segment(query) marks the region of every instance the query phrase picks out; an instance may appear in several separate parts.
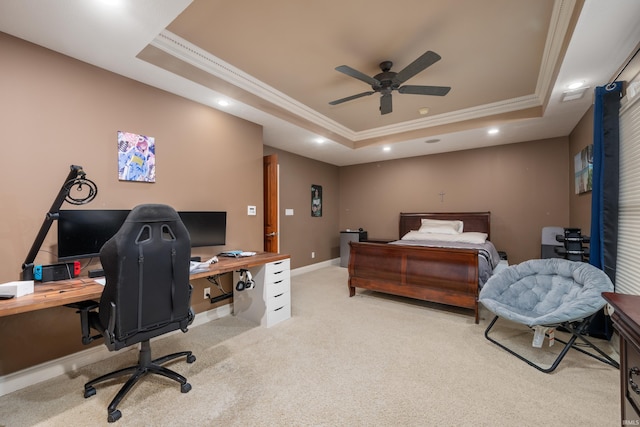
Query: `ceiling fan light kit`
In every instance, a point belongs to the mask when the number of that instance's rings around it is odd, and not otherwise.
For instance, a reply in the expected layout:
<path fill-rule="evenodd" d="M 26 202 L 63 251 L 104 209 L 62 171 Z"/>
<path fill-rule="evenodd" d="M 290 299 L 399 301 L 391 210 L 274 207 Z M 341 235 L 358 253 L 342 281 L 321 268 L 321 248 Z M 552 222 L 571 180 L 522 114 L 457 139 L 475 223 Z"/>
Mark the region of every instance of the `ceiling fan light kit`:
<path fill-rule="evenodd" d="M 449 92 L 451 88 L 446 86 L 436 86 L 402 85 L 408 80 L 441 59 L 440 55 L 431 51 L 427 51 L 399 72 L 390 71 L 393 65 L 392 61 L 383 61 L 379 65 L 382 72 L 371 77 L 346 65 L 342 65 L 335 68 L 338 71 L 369 84 L 372 90 L 353 95 L 329 102 L 330 105 L 336 105 L 376 93 L 380 93 L 380 111 L 382 115 L 387 114 L 392 112 L 392 92 L 396 89 L 399 93 L 406 94 L 440 96 L 444 96 Z"/>

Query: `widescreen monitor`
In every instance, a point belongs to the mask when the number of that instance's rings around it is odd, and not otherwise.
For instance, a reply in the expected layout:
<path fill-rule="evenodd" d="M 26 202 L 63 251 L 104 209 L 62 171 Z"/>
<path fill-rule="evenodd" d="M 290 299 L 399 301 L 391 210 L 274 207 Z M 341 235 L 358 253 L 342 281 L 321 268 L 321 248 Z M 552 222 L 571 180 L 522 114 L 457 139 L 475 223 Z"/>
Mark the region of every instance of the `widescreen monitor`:
<path fill-rule="evenodd" d="M 60 210 L 58 221 L 58 261 L 67 261 L 97 257 L 104 243 L 112 237 L 119 230 L 130 210 Z M 190 235 L 192 247 L 217 246 L 225 245 L 226 239 L 226 211 L 185 211 L 178 212 Z"/>

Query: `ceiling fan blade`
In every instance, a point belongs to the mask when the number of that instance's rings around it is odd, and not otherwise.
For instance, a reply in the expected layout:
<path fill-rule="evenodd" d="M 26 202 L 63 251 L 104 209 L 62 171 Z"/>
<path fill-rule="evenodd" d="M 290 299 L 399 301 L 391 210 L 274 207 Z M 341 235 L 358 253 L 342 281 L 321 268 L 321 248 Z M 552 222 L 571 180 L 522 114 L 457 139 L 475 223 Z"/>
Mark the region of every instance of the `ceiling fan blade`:
<path fill-rule="evenodd" d="M 450 91 L 451 87 L 435 86 L 423 86 L 409 85 L 405 85 L 398 88 L 398 93 L 408 94 L 427 95 L 440 96 L 444 96 Z"/>
<path fill-rule="evenodd" d="M 392 97 L 391 93 L 385 93 L 381 95 L 380 102 L 380 111 L 382 115 L 387 114 L 392 112 Z"/>
<path fill-rule="evenodd" d="M 346 65 L 342 65 L 335 68 L 338 71 L 355 78 L 360 80 L 372 86 L 377 86 L 381 84 L 378 80 L 371 77 Z"/>
<path fill-rule="evenodd" d="M 368 91 L 366 92 L 365 92 L 354 95 L 336 100 L 329 102 L 330 105 L 335 105 L 352 100 L 362 97 L 366 96 L 371 95 L 376 92 L 372 91 Z"/>
<path fill-rule="evenodd" d="M 411 63 L 398 73 L 393 79 L 394 83 L 401 84 L 441 59 L 440 55 L 432 51 L 427 51 L 422 55 Z"/>

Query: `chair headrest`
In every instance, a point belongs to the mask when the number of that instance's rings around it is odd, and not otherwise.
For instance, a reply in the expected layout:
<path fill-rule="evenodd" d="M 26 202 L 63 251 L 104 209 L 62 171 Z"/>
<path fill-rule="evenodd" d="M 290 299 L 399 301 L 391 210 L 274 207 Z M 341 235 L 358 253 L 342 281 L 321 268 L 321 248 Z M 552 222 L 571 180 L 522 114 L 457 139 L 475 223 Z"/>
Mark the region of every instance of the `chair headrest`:
<path fill-rule="evenodd" d="M 127 217 L 126 222 L 164 222 L 180 220 L 180 217 L 173 207 L 162 204 L 142 204 L 133 208 Z"/>

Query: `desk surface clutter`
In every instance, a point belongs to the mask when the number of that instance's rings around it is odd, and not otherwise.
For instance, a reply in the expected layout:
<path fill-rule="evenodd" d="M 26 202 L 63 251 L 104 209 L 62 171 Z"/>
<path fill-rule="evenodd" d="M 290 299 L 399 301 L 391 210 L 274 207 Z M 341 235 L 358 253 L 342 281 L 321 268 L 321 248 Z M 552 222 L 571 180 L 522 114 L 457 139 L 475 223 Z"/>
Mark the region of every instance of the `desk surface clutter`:
<path fill-rule="evenodd" d="M 99 278 L 77 277 L 79 278 L 52 282 L 36 283 L 32 294 L 4 300 L 0 300 L 0 317 L 65 305 L 79 301 L 100 299 L 104 285 L 99 282 Z M 190 274 L 190 280 L 202 278 L 257 266 L 289 258 L 289 255 L 263 252 L 258 252 L 255 256 L 220 258 L 218 262 L 211 264 L 208 270 Z"/>

